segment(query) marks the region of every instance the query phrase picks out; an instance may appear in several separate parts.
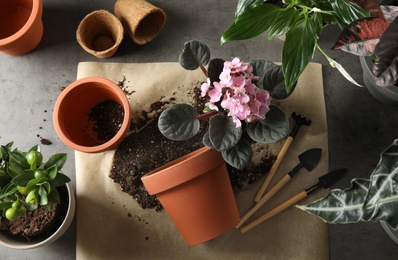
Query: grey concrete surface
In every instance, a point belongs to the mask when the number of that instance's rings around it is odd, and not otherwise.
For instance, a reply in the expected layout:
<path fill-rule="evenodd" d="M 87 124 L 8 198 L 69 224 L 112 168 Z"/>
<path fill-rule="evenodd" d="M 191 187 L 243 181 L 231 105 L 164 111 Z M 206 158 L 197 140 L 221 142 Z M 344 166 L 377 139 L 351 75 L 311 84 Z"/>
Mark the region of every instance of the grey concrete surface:
<path fill-rule="evenodd" d="M 80 0 L 43 0 L 44 4 L 43 20 L 44 24 L 44 36 L 39 46 L 32 52 L 24 56 L 12 57 L 0 53 L 0 140 L 2 144 L 14 140 L 17 147 L 28 148 L 40 142 L 40 138 L 49 139 L 54 144 L 41 147 L 44 155 L 59 152 L 67 152 L 69 156 L 64 171 L 71 176 L 73 185 L 75 184 L 73 151 L 64 145 L 56 135 L 52 122 L 52 110 L 61 87 L 67 86 L 76 79 L 77 66 L 80 61 L 125 62 L 151 62 L 176 61 L 184 42 L 193 39 L 198 39 L 209 45 L 213 57 L 231 58 L 237 55 L 244 60 L 257 59 L 281 61 L 282 42 L 278 40 L 268 41 L 265 35 L 246 41 L 228 43 L 221 47 L 218 40 L 232 20 L 237 0 L 229 1 L 151 0 L 152 3 L 162 8 L 167 13 L 167 22 L 159 36 L 151 43 L 143 47 L 136 47 L 129 37 L 125 37 L 119 50 L 114 57 L 104 60 L 97 59 L 84 51 L 75 40 L 75 32 L 80 21 L 85 15 L 94 10 L 101 9 L 112 11 L 115 0 L 98 0 L 94 1 Z M 355 177 L 368 178 L 379 159 L 379 153 L 397 137 L 398 115 L 397 108 L 382 104 L 373 98 L 366 89 L 353 86 L 348 82 L 335 70 L 331 68 L 325 58 L 317 53 L 313 60 L 323 64 L 323 73 L 329 135 L 330 169 L 345 167 L 349 169 L 347 175 L 334 186 L 344 188 L 349 187 L 351 179 Z M 379 223 L 360 223 L 345 225 L 330 225 L 330 259 L 398 259 L 398 246 L 386 234 Z M 37 249 L 25 251 L 17 251 L 0 246 L 0 259 L 75 259 L 75 248 L 76 226 L 75 222 L 63 237 L 51 245 Z M 362 72 L 358 58 L 341 52 L 329 51 L 332 57 L 345 66 L 355 79 L 362 83 Z M 329 50 L 339 33 L 339 28 L 328 26 L 319 42 L 324 49 Z"/>

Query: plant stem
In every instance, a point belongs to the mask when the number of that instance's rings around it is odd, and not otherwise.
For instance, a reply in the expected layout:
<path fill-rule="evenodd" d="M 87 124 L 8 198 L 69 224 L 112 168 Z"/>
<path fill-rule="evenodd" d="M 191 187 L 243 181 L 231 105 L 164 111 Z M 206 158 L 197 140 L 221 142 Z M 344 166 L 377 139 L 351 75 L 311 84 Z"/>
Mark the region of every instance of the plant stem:
<path fill-rule="evenodd" d="M 200 68 L 206 77 L 208 76 L 207 73 L 207 72 L 206 68 L 202 65 L 200 65 Z"/>
<path fill-rule="evenodd" d="M 219 113 L 218 111 L 214 111 L 200 115 L 197 117 L 195 118 L 198 120 L 202 120 L 207 119 Z"/>

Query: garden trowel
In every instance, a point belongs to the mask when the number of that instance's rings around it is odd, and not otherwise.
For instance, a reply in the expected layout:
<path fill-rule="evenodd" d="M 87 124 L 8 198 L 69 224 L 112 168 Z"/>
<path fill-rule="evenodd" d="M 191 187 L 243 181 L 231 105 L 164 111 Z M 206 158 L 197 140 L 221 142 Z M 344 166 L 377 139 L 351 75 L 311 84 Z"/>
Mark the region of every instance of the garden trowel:
<path fill-rule="evenodd" d="M 322 149 L 318 148 L 314 148 L 304 152 L 298 156 L 300 162 L 288 173 L 284 177 L 267 193 L 261 198 L 259 202 L 252 207 L 241 219 L 236 228 L 238 228 L 251 216 L 266 202 L 277 192 L 290 180 L 303 168 L 307 169 L 308 171 L 312 171 L 316 167 L 320 160 L 322 152 Z"/>
<path fill-rule="evenodd" d="M 328 173 L 320 177 L 318 183 L 309 187 L 283 203 L 273 209 L 259 218 L 240 229 L 241 232 L 244 233 L 252 228 L 257 225 L 277 214 L 289 207 L 295 204 L 309 195 L 320 188 L 327 189 L 342 177 L 345 173 L 346 169 L 340 169 Z"/>

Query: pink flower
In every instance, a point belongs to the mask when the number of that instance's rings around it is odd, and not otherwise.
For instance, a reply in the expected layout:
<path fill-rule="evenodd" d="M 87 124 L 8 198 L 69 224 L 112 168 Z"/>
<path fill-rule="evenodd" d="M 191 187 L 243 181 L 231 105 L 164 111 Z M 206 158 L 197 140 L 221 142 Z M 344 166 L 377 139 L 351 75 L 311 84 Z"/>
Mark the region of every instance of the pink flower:
<path fill-rule="evenodd" d="M 235 88 L 234 94 L 233 98 L 238 99 L 240 103 L 244 104 L 249 102 L 250 98 L 246 93 L 246 92 L 245 88 L 241 87 L 239 88 Z"/>
<path fill-rule="evenodd" d="M 243 76 L 236 76 L 232 77 L 232 82 L 231 86 L 235 87 L 236 88 L 244 87 L 245 83 L 245 77 Z"/>
<path fill-rule="evenodd" d="M 219 77 L 220 81 L 220 82 L 224 87 L 228 87 L 232 85 L 233 83 L 231 75 L 230 70 L 223 70 L 223 71 L 220 75 Z"/>
<path fill-rule="evenodd" d="M 225 63 L 224 61 L 224 70 L 227 69 L 229 69 L 232 75 L 233 74 L 234 74 L 245 71 L 247 69 L 248 65 L 243 63 L 240 59 L 236 57 L 230 62 L 226 61 Z"/>
<path fill-rule="evenodd" d="M 208 108 L 212 110 L 219 111 L 219 108 L 213 103 L 209 102 L 205 104 Z"/>
<path fill-rule="evenodd" d="M 201 97 L 204 97 L 207 93 L 210 87 L 210 83 L 211 83 L 209 78 L 207 78 L 207 82 L 203 83 L 202 82 L 201 89 Z"/>
<path fill-rule="evenodd" d="M 215 82 L 213 83 L 214 87 L 212 90 L 208 91 L 208 94 L 210 98 L 210 102 L 214 103 L 220 101 L 220 99 L 222 95 L 222 90 L 223 86 L 219 83 L 217 82 Z"/>

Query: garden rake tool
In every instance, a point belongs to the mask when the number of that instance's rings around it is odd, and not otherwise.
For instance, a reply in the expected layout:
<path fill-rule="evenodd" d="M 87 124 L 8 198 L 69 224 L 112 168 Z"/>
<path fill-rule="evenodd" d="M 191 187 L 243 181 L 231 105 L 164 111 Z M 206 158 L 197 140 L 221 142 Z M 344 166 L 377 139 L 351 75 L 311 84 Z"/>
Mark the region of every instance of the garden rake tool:
<path fill-rule="evenodd" d="M 293 112 L 291 116 L 295 121 L 295 125 L 292 130 L 284 144 L 268 174 L 266 178 L 255 197 L 254 200 L 256 203 L 259 202 L 277 170 L 287 151 L 290 147 L 297 134 L 299 129 L 303 125 L 309 126 L 310 125 L 312 121 L 309 119 Z"/>

